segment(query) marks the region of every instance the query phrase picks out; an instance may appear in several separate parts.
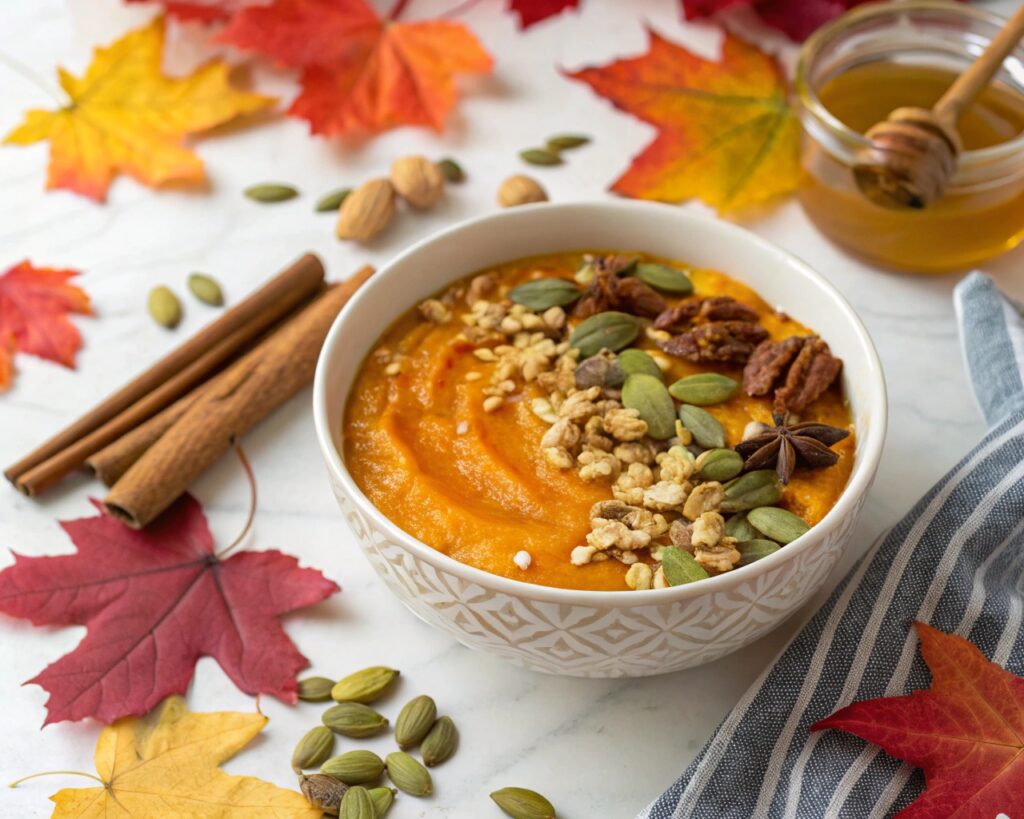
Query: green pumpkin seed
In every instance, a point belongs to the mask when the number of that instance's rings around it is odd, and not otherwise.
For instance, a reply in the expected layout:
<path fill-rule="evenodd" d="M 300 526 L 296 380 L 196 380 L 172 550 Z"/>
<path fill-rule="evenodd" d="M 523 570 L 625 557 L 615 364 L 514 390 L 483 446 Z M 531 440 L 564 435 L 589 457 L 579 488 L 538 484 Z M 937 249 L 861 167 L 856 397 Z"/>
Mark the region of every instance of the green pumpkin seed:
<path fill-rule="evenodd" d="M 652 357 L 644 351 L 633 348 L 621 351 L 618 356 L 619 364 L 626 375 L 645 374 L 655 377 L 663 381 L 663 372 Z"/>
<path fill-rule="evenodd" d="M 675 435 L 675 405 L 664 384 L 659 378 L 642 373 L 628 376 L 623 386 L 621 399 L 624 406 L 638 411 L 641 419 L 647 422 L 649 435 L 658 440 L 665 440 Z"/>
<path fill-rule="evenodd" d="M 291 763 L 294 770 L 299 771 L 304 769 L 317 767 L 329 757 L 334 747 L 334 735 L 330 729 L 324 726 L 318 726 L 309 730 L 297 744 L 292 754 Z"/>
<path fill-rule="evenodd" d="M 438 161 L 437 165 L 447 183 L 462 183 L 466 177 L 464 170 L 454 159 L 446 157 Z"/>
<path fill-rule="evenodd" d="M 726 376 L 715 373 L 701 373 L 681 378 L 669 387 L 670 393 L 679 400 L 685 403 L 700 406 L 705 406 L 721 403 L 732 397 L 739 387 L 738 382 Z"/>
<path fill-rule="evenodd" d="M 547 148 L 551 151 L 556 152 L 573 149 L 587 144 L 592 140 L 588 136 L 577 134 L 565 134 L 551 137 L 546 141 Z"/>
<path fill-rule="evenodd" d="M 545 278 L 531 281 L 513 288 L 508 295 L 509 299 L 515 303 L 523 305 L 536 312 L 541 312 L 555 306 L 563 306 L 573 303 L 581 297 L 582 293 L 573 283 L 564 279 L 552 278 Z"/>
<path fill-rule="evenodd" d="M 417 796 L 426 796 L 432 792 L 432 779 L 427 769 L 411 756 L 404 752 L 393 752 L 386 757 L 386 765 L 389 778 L 398 789 L 410 795 Z"/>
<path fill-rule="evenodd" d="M 743 467 L 743 459 L 736 451 L 729 449 L 720 448 L 705 451 L 698 456 L 695 463 L 698 477 L 702 480 L 725 482 L 739 475 Z"/>
<path fill-rule="evenodd" d="M 377 819 L 381 819 L 387 813 L 394 801 L 396 790 L 392 788 L 382 787 L 378 787 L 369 790 L 368 792 L 373 803 Z"/>
<path fill-rule="evenodd" d="M 616 311 L 606 311 L 589 317 L 579 324 L 573 332 L 569 340 L 570 347 L 579 349 L 581 357 L 587 358 L 598 353 L 603 348 L 616 352 L 626 347 L 636 339 L 640 332 L 641 326 L 639 320 L 634 316 Z"/>
<path fill-rule="evenodd" d="M 561 164 L 563 162 L 558 153 L 542 148 L 534 148 L 524 150 L 519 153 L 520 158 L 529 164 L 543 166 L 552 166 Z"/>
<path fill-rule="evenodd" d="M 366 788 L 359 787 L 350 787 L 342 799 L 339 809 L 339 819 L 375 819 L 377 814 L 374 804 Z"/>
<path fill-rule="evenodd" d="M 420 743 L 430 730 L 436 719 L 436 704 L 430 696 L 420 695 L 408 702 L 401 710 L 396 720 L 395 729 L 395 737 L 399 747 L 405 750 Z"/>
<path fill-rule="evenodd" d="M 717 419 L 704 409 L 690 404 L 682 404 L 678 411 L 679 418 L 683 424 L 691 433 L 695 442 L 704 449 L 724 448 L 726 443 L 724 427 Z"/>
<path fill-rule="evenodd" d="M 338 702 L 349 702 L 370 703 L 382 696 L 400 674 L 398 670 L 382 666 L 367 667 L 345 677 L 332 686 L 331 697 Z"/>
<path fill-rule="evenodd" d="M 385 730 L 389 723 L 387 719 L 368 706 L 360 703 L 352 702 L 344 702 L 331 707 L 322 714 L 322 721 L 330 730 L 348 737 L 359 738 L 371 736 Z"/>
<path fill-rule="evenodd" d="M 452 719 L 447 716 L 442 716 L 436 721 L 423 741 L 420 748 L 420 752 L 426 766 L 433 767 L 442 763 L 452 756 L 458 746 L 458 732 Z"/>
<path fill-rule="evenodd" d="M 775 507 L 764 507 L 752 510 L 748 515 L 749 523 L 768 538 L 782 544 L 788 544 L 807 532 L 811 528 L 802 518 L 786 510 Z"/>
<path fill-rule="evenodd" d="M 191 273 L 187 280 L 187 286 L 194 296 L 202 302 L 212 306 L 221 306 L 224 302 L 222 290 L 218 282 L 210 276 L 200 273 Z"/>
<path fill-rule="evenodd" d="M 708 573 L 689 553 L 675 546 L 662 548 L 661 554 L 662 564 L 665 577 L 670 586 L 681 585 L 708 578 Z"/>
<path fill-rule="evenodd" d="M 688 295 L 693 292 L 693 284 L 687 275 L 676 269 L 666 265 L 655 263 L 639 262 L 632 270 L 632 275 L 656 290 L 675 295 Z"/>
<path fill-rule="evenodd" d="M 737 548 L 741 555 L 738 566 L 745 566 L 779 550 L 780 546 L 773 541 L 759 538 L 755 538 L 738 544 Z"/>
<path fill-rule="evenodd" d="M 303 775 L 299 776 L 299 784 L 300 790 L 311 806 L 333 816 L 338 815 L 341 802 L 348 789 L 347 785 L 328 775 L 322 774 Z"/>
<path fill-rule="evenodd" d="M 741 542 L 757 539 L 762 535 L 749 524 L 746 512 L 733 515 L 726 523 L 725 528 L 725 534 Z"/>
<path fill-rule="evenodd" d="M 255 201 L 263 203 L 275 203 L 290 200 L 298 195 L 298 190 L 289 185 L 273 183 L 266 183 L 248 187 L 244 191 L 245 196 Z"/>
<path fill-rule="evenodd" d="M 157 323 L 166 328 L 172 329 L 178 325 L 182 317 L 182 311 L 180 301 L 170 289 L 164 286 L 157 286 L 150 291 L 147 301 L 147 308 L 150 315 Z"/>
<path fill-rule="evenodd" d="M 500 809 L 513 819 L 556 819 L 556 812 L 550 801 L 540 794 L 529 789 L 514 787 L 506 787 L 491 793 L 490 798 L 497 804 Z"/>
<path fill-rule="evenodd" d="M 359 785 L 378 780 L 384 770 L 384 763 L 378 755 L 368 750 L 353 750 L 328 759 L 321 766 L 321 772 L 333 776 L 348 785 Z"/>
<path fill-rule="evenodd" d="M 352 188 L 342 188 L 325 195 L 315 204 L 315 212 L 328 212 L 337 211 L 345 200 L 352 192 Z"/>
<path fill-rule="evenodd" d="M 740 476 L 724 486 L 726 496 L 720 507 L 723 512 L 739 512 L 772 505 L 781 499 L 783 490 L 775 470 L 756 470 Z"/>

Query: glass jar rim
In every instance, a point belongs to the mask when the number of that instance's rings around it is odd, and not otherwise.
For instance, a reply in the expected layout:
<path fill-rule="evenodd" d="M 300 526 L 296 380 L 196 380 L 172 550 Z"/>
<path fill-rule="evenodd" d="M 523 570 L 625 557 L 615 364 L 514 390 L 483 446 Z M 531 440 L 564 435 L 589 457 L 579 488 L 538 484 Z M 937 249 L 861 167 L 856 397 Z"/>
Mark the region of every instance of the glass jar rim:
<path fill-rule="evenodd" d="M 864 135 L 850 128 L 827 109 L 811 86 L 807 76 L 808 66 L 817 52 L 851 26 L 868 19 L 916 11 L 937 11 L 990 24 L 1001 30 L 1007 19 L 992 12 L 949 0 L 898 0 L 898 2 L 872 3 L 854 8 L 816 31 L 801 47 L 796 69 L 794 86 L 801 106 L 844 142 L 851 145 L 856 150 L 869 147 L 870 143 Z M 964 168 L 1000 161 L 1024 151 L 1024 131 L 1008 141 L 984 148 L 960 152 L 958 164 Z"/>

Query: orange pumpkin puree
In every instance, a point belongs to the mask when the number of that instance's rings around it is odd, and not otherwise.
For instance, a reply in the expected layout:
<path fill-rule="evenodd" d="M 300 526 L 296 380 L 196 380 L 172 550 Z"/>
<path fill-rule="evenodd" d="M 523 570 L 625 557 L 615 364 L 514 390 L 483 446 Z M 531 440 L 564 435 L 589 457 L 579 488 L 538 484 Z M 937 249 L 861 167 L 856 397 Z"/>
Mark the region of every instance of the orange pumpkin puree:
<path fill-rule="evenodd" d="M 387 329 L 377 345 L 403 356 L 400 374 L 387 375 L 386 363 L 369 354 L 354 384 L 344 418 L 344 458 L 351 475 L 370 500 L 395 524 L 425 543 L 459 561 L 497 575 L 554 587 L 593 590 L 625 590 L 626 566 L 613 559 L 577 567 L 568 561 L 572 548 L 585 542 L 592 503 L 612 498 L 608 483 L 584 483 L 573 470 L 561 470 L 545 462 L 538 443 L 549 426 L 531 411 L 530 399 L 544 395 L 536 385 L 527 384 L 498 411 L 488 414 L 481 409 L 488 378 L 466 381 L 468 372 L 487 374 L 493 365 L 480 361 L 458 337 L 463 325 L 458 319 L 441 325 L 425 322 L 414 307 Z M 855 444 L 853 434 L 833 447 L 841 455 L 837 465 L 823 469 L 797 469 L 780 504 L 813 525 L 822 519 L 839 497 L 851 472 Z M 810 332 L 803 325 L 773 310 L 753 290 L 719 272 L 640 254 L 645 260 L 662 262 L 689 271 L 696 296 L 728 295 L 756 309 L 773 340 Z M 549 276 L 570 279 L 582 263 L 583 251 L 522 259 L 493 267 L 500 277 L 500 295 L 530 279 Z M 730 401 L 705 408 L 726 427 L 728 447 L 740 442 L 744 426 L 752 420 L 771 423 L 771 397 L 748 397 L 740 391 Z M 845 428 L 851 425 L 849 409 L 837 382 L 802 414 L 800 418 Z M 666 384 L 691 373 L 716 371 L 740 381 L 741 367 L 696 364 L 672 357 Z M 532 555 L 532 565 L 524 572 L 511 559 L 522 549 Z M 656 351 L 654 344 L 642 337 L 634 346 Z M 457 316 L 468 309 L 463 303 L 454 308 Z"/>

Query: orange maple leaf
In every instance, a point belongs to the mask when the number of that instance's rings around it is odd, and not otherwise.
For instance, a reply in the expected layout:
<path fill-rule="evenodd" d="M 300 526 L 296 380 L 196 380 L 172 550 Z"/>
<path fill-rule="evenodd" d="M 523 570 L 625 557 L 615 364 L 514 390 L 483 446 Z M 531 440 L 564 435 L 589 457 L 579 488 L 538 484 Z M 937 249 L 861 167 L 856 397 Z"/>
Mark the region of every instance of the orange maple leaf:
<path fill-rule="evenodd" d="M 0 276 L 0 390 L 8 389 L 13 377 L 13 355 L 15 350 L 35 355 L 73 368 L 75 354 L 82 344 L 79 332 L 67 317 L 68 313 L 91 315 L 89 298 L 82 290 L 68 282 L 78 271 L 34 267 L 25 259 Z"/>
<path fill-rule="evenodd" d="M 286 66 L 303 68 L 302 90 L 288 112 L 309 121 L 313 134 L 334 135 L 377 132 L 403 125 L 424 125 L 440 131 L 457 98 L 456 73 L 486 74 L 493 68 L 492 58 L 469 30 L 460 23 L 441 20 L 402 22 L 382 18 L 363 0 L 276 0 L 269 6 L 247 6 L 235 16 L 219 38 L 224 42 L 271 57 Z"/>
<path fill-rule="evenodd" d="M 724 212 L 743 209 L 794 189 L 800 177 L 798 123 L 787 102 L 787 84 L 776 60 L 743 40 L 726 32 L 720 62 L 708 61 L 648 30 L 651 45 L 645 55 L 567 74 L 584 82 L 619 108 L 657 127 L 658 135 L 611 186 L 614 191 L 631 197 L 676 202 L 697 197 Z"/>
<path fill-rule="evenodd" d="M 196 182 L 204 180 L 203 163 L 183 145 L 183 135 L 207 129 L 271 104 L 272 98 L 236 91 L 229 83 L 227 64 L 213 60 L 184 78 L 167 78 L 160 73 L 165 29 L 160 17 L 147 26 L 130 32 L 108 47 L 96 49 L 93 60 L 83 77 L 77 78 L 63 69 L 58 70 L 60 84 L 69 98 L 68 104 L 56 111 L 30 110 L 23 123 L 5 137 L 6 144 L 27 145 L 48 139 L 51 145 L 47 187 L 68 189 L 102 202 L 116 173 L 125 172 L 150 187 L 173 180 Z"/>

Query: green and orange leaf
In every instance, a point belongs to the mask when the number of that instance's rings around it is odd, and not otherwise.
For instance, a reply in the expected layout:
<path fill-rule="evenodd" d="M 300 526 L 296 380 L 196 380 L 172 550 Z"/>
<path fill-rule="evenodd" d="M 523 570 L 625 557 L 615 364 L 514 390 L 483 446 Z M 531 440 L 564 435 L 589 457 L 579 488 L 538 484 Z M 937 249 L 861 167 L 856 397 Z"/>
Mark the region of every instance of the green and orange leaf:
<path fill-rule="evenodd" d="M 586 83 L 617 107 L 658 128 L 658 135 L 611 186 L 613 191 L 630 197 L 675 202 L 698 198 L 725 213 L 741 210 L 794 190 L 800 176 L 798 122 L 787 102 L 787 84 L 777 60 L 732 34 L 725 34 L 720 61 L 708 61 L 650 31 L 649 52 L 639 57 L 618 60 L 606 66 L 587 68 L 567 75 Z"/>
<path fill-rule="evenodd" d="M 23 123 L 5 137 L 6 144 L 25 145 L 48 140 L 51 146 L 47 188 L 65 188 L 102 202 L 116 173 L 126 173 L 149 187 L 172 181 L 199 182 L 205 177 L 202 162 L 184 145 L 184 135 L 202 131 L 270 105 L 274 99 L 233 89 L 230 84 L 227 64 L 213 60 L 184 78 L 166 78 L 161 71 L 165 27 L 161 18 L 146 26 L 129 33 L 106 48 L 98 48 L 85 75 L 79 78 L 59 68 L 59 83 L 69 98 L 68 104 L 58 110 L 29 110 Z"/>

